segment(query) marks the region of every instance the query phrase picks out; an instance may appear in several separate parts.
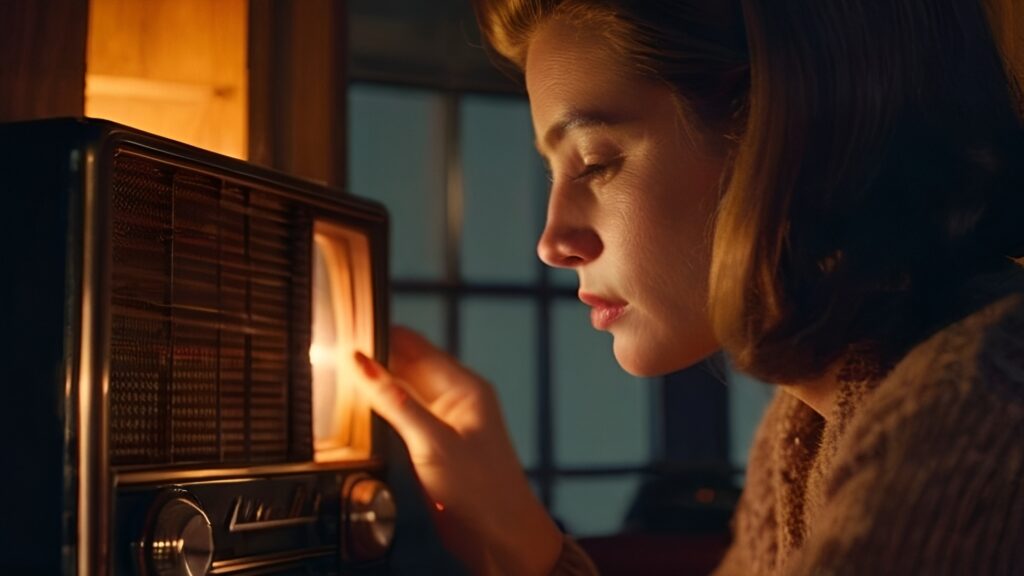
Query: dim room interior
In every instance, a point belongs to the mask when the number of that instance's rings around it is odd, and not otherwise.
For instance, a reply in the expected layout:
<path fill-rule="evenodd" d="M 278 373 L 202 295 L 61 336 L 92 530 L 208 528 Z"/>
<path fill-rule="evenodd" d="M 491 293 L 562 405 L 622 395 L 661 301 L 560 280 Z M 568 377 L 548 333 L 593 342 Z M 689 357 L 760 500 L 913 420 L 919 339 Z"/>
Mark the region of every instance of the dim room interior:
<path fill-rule="evenodd" d="M 533 250 L 545 218 L 547 179 L 535 145 L 524 88 L 493 67 L 482 47 L 468 1 L 461 0 L 49 0 L 43 3 L 18 0 L 0 5 L 1 87 L 0 122 L 84 116 L 112 121 L 382 204 L 390 218 L 389 291 L 391 321 L 416 329 L 491 381 L 496 386 L 517 452 L 534 490 L 563 528 L 578 539 L 605 574 L 702 574 L 715 565 L 728 542 L 729 520 L 743 481 L 743 468 L 755 426 L 773 391 L 732 371 L 723 357 L 659 378 L 635 378 L 622 371 L 610 353 L 610 336 L 591 330 L 586 307 L 576 299 L 576 274 L 544 267 Z M 441 549 L 397 437 L 392 434 L 384 457 L 399 511 L 389 571 L 395 574 L 448 573 L 456 568 Z M 353 256 L 336 255 L 328 248 L 327 266 Z M 310 354 L 315 371 L 324 351 L 315 348 Z"/>

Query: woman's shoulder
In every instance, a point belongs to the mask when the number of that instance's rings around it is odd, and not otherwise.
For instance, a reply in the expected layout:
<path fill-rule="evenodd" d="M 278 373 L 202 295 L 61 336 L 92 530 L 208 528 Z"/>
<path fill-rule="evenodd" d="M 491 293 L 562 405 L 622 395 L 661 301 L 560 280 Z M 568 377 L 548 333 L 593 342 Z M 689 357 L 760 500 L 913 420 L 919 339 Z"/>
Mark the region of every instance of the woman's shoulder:
<path fill-rule="evenodd" d="M 952 568 L 953 573 L 1009 574 L 1024 569 L 1024 561 L 1015 539 L 1024 536 L 1024 441 L 1024 298 L 1024 290 L 1008 290 L 915 346 L 865 398 L 844 433 L 823 486 L 821 514 L 814 522 L 813 534 L 797 565 L 815 573 L 924 573 Z"/>
<path fill-rule="evenodd" d="M 972 400 L 982 402 L 994 400 L 1019 405 L 1024 402 L 1024 268 L 1016 267 L 1010 271 L 984 278 L 975 283 L 976 301 L 981 303 L 965 316 L 936 332 L 909 351 L 880 384 L 878 390 L 872 396 L 872 404 L 924 405 L 941 398 L 961 402 Z"/>
<path fill-rule="evenodd" d="M 986 279 L 977 287 L 980 304 L 965 316 L 937 331 L 909 351 L 866 398 L 844 436 L 844 443 L 850 448 L 876 437 L 903 440 L 895 445 L 904 446 L 923 457 L 928 457 L 930 444 L 915 445 L 917 441 L 925 442 L 927 436 L 911 437 L 916 429 L 936 439 L 940 436 L 967 436 L 975 438 L 997 420 L 1010 428 L 1024 425 L 1024 269 L 1014 269 L 1008 273 Z"/>

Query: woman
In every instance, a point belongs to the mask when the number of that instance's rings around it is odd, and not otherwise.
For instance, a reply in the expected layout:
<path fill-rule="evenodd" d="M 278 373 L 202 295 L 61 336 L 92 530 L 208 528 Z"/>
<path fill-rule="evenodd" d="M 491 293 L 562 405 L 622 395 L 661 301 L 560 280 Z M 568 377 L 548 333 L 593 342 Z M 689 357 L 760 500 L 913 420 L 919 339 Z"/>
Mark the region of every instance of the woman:
<path fill-rule="evenodd" d="M 1024 145 L 1018 112 L 1021 96 L 999 56 L 985 10 L 997 21 L 997 8 L 971 0 L 688 0 L 682 1 L 476 0 L 477 14 L 487 43 L 524 75 L 539 151 L 552 169 L 548 219 L 537 250 L 547 264 L 576 270 L 595 328 L 612 332 L 616 359 L 631 374 L 652 375 L 683 368 L 723 348 L 739 368 L 781 387 L 755 438 L 733 545 L 719 570 L 723 574 L 1024 573 L 1024 322 L 1024 274 L 1013 258 L 1024 257 Z M 563 537 L 529 489 L 503 425 L 494 393 L 486 383 L 411 332 L 395 330 L 390 371 L 358 354 L 371 404 L 402 434 L 447 543 L 474 573 L 589 574 L 594 569 L 571 540 Z M 1005 45 L 1020 30 L 998 28 Z"/>

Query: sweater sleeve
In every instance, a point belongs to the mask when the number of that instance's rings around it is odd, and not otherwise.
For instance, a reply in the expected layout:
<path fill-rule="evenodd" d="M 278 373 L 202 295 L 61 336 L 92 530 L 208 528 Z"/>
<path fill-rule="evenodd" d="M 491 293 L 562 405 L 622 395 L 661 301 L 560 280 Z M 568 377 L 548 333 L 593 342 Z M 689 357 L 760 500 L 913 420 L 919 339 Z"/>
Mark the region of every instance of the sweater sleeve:
<path fill-rule="evenodd" d="M 591 560 L 578 544 L 570 537 L 567 534 L 563 539 L 562 550 L 555 566 L 551 573 L 551 576 L 597 576 L 598 572 L 595 566 Z"/>
<path fill-rule="evenodd" d="M 928 353 L 909 359 L 857 414 L 839 447 L 828 477 L 823 480 L 817 516 L 803 548 L 788 561 L 784 571 L 787 575 L 922 574 L 1024 574 L 1024 435 L 1024 318 L 1017 314 L 973 333 L 963 331 L 925 348 Z"/>

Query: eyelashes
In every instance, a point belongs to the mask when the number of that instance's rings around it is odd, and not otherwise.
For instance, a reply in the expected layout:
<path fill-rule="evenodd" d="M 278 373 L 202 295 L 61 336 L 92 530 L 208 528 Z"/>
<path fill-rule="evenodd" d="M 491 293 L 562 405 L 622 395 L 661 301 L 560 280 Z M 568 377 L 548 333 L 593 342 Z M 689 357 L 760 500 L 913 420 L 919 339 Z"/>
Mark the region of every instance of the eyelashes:
<path fill-rule="evenodd" d="M 588 165 L 585 165 L 581 172 L 570 179 L 574 182 L 579 182 L 602 173 L 607 169 L 607 166 L 600 164 L 592 164 Z M 549 168 L 545 172 L 546 180 L 553 185 L 555 177 L 553 173 Z"/>
<path fill-rule="evenodd" d="M 586 164 L 581 172 L 572 179 L 575 183 L 595 177 L 607 172 L 608 168 L 607 164 L 601 164 L 595 163 L 593 164 Z"/>
<path fill-rule="evenodd" d="M 576 175 L 569 177 L 572 182 L 582 182 L 600 177 L 604 177 L 610 175 L 612 169 L 621 163 L 622 157 L 620 156 L 608 162 L 598 163 L 584 164 L 583 168 Z M 546 168 L 546 176 L 548 181 L 553 184 L 555 179 L 554 174 L 549 165 Z"/>

